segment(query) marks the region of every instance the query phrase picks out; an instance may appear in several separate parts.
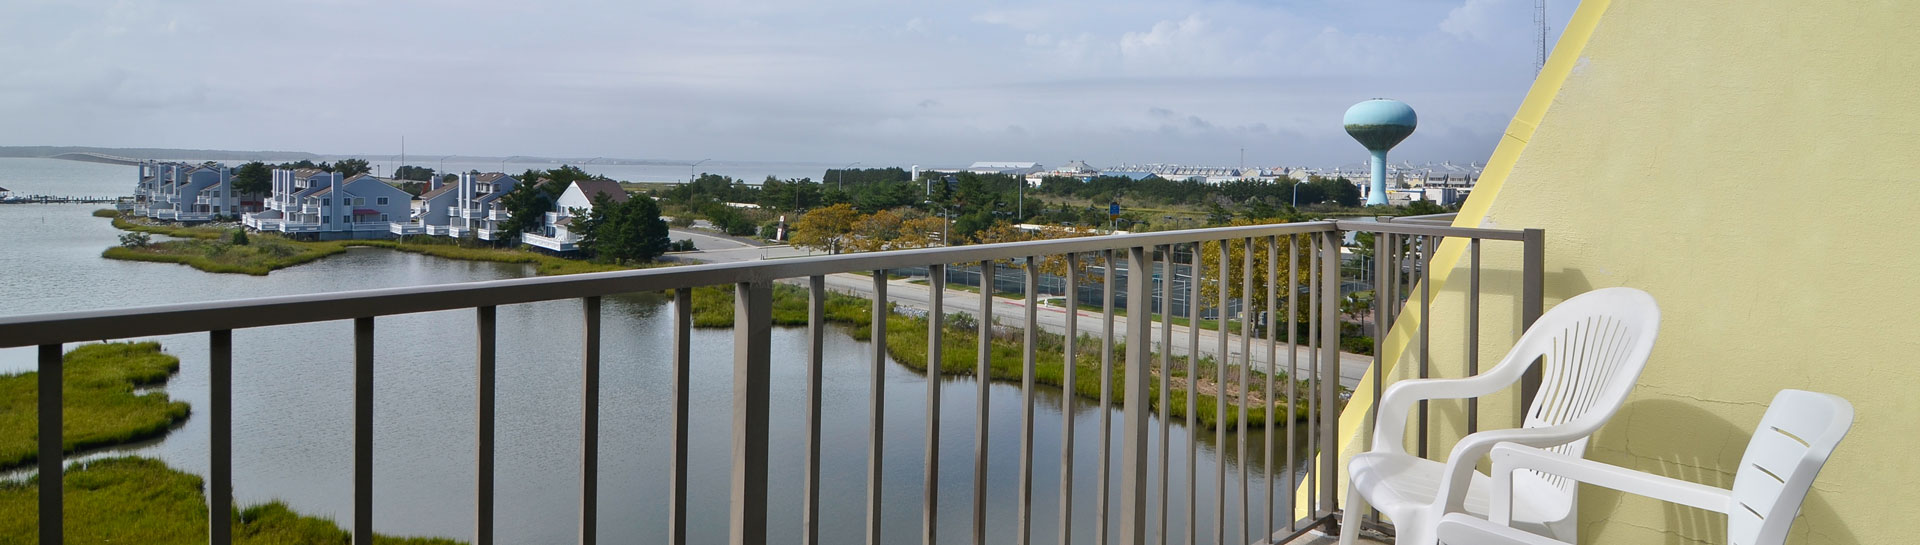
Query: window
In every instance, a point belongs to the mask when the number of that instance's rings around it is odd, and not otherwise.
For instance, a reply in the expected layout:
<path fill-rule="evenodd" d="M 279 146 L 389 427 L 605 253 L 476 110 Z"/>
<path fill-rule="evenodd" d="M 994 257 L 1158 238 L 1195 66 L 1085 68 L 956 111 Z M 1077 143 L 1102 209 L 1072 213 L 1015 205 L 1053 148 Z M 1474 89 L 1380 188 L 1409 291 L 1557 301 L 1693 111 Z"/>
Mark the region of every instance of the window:
<path fill-rule="evenodd" d="M 389 197 L 377 197 L 377 205 L 389 205 Z"/>
<path fill-rule="evenodd" d="M 322 217 L 321 220 L 323 225 L 330 225 L 330 217 Z"/>
<path fill-rule="evenodd" d="M 389 221 L 388 214 L 381 214 L 380 217 L 380 221 L 384 222 Z"/>

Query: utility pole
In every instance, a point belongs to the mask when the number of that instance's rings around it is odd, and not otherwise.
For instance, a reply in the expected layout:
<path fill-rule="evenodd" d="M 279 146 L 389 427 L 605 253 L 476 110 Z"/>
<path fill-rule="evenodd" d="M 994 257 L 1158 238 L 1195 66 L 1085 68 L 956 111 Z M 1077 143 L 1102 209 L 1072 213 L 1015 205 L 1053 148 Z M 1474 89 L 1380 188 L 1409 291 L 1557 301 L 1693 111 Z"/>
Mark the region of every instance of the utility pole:
<path fill-rule="evenodd" d="M 1535 25 L 1537 30 L 1536 45 L 1537 50 L 1536 63 L 1536 75 L 1544 69 L 1544 65 L 1547 59 L 1548 49 L 1548 32 L 1549 28 L 1546 7 L 1546 0 L 1536 0 L 1534 13 Z"/>

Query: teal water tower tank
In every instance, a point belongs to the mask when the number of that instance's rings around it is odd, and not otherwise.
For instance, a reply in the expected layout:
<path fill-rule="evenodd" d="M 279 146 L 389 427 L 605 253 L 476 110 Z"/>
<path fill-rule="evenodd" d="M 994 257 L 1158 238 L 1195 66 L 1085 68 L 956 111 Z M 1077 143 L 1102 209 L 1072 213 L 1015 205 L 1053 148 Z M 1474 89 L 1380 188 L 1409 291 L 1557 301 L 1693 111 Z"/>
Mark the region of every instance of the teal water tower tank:
<path fill-rule="evenodd" d="M 1405 103 L 1396 100 L 1376 98 L 1355 104 L 1346 111 L 1343 122 L 1346 131 L 1371 152 L 1371 185 L 1365 205 L 1387 205 L 1385 181 L 1387 151 L 1413 133 L 1417 124 L 1417 118 L 1413 109 Z"/>

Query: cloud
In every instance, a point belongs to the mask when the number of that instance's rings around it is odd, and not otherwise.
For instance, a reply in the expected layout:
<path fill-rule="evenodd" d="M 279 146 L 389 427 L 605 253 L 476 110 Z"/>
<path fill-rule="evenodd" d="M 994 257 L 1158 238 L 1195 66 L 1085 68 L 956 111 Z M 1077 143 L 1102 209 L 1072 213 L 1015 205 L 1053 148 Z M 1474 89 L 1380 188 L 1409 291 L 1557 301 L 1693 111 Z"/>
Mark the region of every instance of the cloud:
<path fill-rule="evenodd" d="M 827 0 L 800 5 L 762 0 L 668 3 L 522 2 L 491 0 L 373 3 L 369 0 L 312 0 L 286 5 L 179 0 L 160 7 L 138 2 L 27 2 L 0 22 L 0 62 L 12 76 L 0 80 L 0 145 L 52 144 L 370 152 L 406 133 L 411 151 L 466 154 L 862 161 L 868 164 L 964 164 L 984 156 L 1058 162 L 1065 156 L 1103 163 L 1158 161 L 1220 164 L 1244 146 L 1250 163 L 1317 164 L 1352 160 L 1354 143 L 1338 127 L 1338 115 L 1354 101 L 1373 96 L 1399 97 L 1419 108 L 1424 126 L 1395 153 L 1410 160 L 1483 160 L 1531 80 L 1530 52 L 1504 45 L 1528 35 L 1525 12 L 1510 1 L 1377 0 L 1365 3 L 1245 3 L 1196 0 L 1070 0 L 1027 6 Z M 288 32 L 288 19 L 328 32 L 308 40 Z M 378 4 L 381 18 L 362 16 Z"/>
<path fill-rule="evenodd" d="M 1501 10 L 1517 10 L 1519 7 L 1510 7 L 1508 0 L 1466 0 L 1461 6 L 1452 9 L 1439 25 L 1441 30 L 1456 37 L 1482 42 L 1490 41 L 1498 33 L 1496 26 L 1502 22 Z"/>

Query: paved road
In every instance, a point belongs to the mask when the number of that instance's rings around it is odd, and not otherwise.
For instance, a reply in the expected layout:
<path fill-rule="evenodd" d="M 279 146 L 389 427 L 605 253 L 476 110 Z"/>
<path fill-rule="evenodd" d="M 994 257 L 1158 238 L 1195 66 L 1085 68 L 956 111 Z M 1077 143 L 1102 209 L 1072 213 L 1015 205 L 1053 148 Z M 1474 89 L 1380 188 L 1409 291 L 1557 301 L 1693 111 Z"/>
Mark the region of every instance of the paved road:
<path fill-rule="evenodd" d="M 674 238 L 693 238 L 701 251 L 672 254 L 676 259 L 713 263 L 736 262 L 814 255 L 809 251 L 786 246 L 752 246 L 729 239 L 674 229 Z M 888 301 L 924 311 L 930 307 L 931 287 L 903 279 L 887 281 Z M 871 298 L 873 278 L 844 272 L 827 276 L 828 290 Z M 1017 325 L 1025 322 L 1026 306 L 1024 300 L 995 297 L 991 314 L 1003 325 Z M 1341 353 L 1341 385 L 1349 387 L 1356 386 L 1372 364 L 1371 356 Z M 942 296 L 946 311 L 979 316 L 980 298 L 978 293 L 949 289 Z M 1063 307 L 1042 305 L 1035 309 L 1035 318 L 1045 332 L 1065 333 L 1067 311 Z M 1103 338 L 1104 323 L 1100 312 L 1080 310 L 1075 323 L 1082 334 Z M 1218 358 L 1219 332 L 1202 328 L 1199 333 L 1200 354 Z M 1190 354 L 1188 327 L 1172 325 L 1172 347 L 1175 354 Z M 1252 346 L 1252 361 L 1256 369 L 1265 368 L 1268 358 L 1264 341 L 1256 339 Z M 1242 359 L 1240 334 L 1228 334 L 1228 351 L 1234 363 Z M 1289 361 L 1285 343 L 1276 343 L 1275 358 L 1278 368 L 1284 369 Z M 1302 375 L 1312 353 L 1304 345 L 1295 348 Z M 1115 336 L 1124 336 L 1128 317 L 1115 316 Z M 1156 351 L 1162 350 L 1158 323 L 1153 326 L 1153 342 Z"/>

